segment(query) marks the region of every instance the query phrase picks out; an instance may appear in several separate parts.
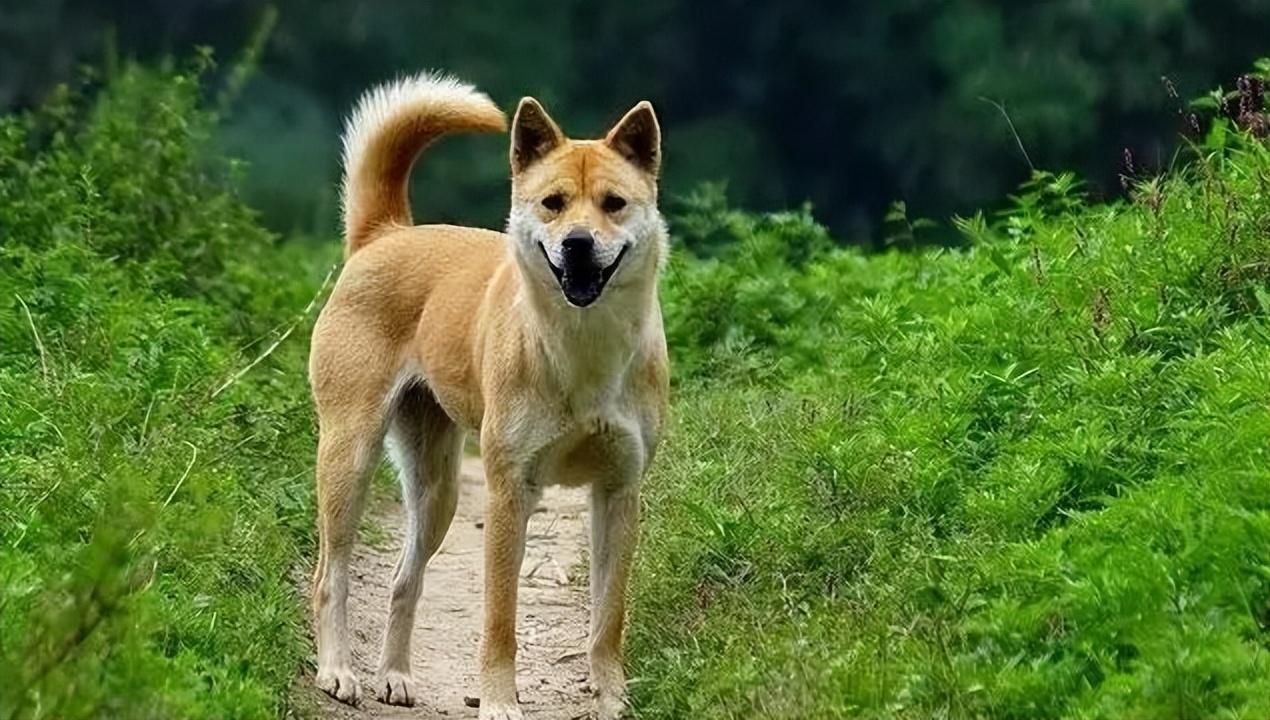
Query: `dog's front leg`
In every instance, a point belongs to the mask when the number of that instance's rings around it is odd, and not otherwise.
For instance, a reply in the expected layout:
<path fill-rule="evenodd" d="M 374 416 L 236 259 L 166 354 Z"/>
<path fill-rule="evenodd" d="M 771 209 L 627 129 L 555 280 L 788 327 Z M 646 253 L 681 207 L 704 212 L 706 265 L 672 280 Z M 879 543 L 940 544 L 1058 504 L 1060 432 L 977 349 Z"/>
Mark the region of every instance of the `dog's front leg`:
<path fill-rule="evenodd" d="M 484 543 L 485 581 L 484 635 L 481 651 L 481 720 L 520 720 L 523 716 L 518 703 L 515 673 L 517 600 L 519 577 L 525 549 L 527 519 L 537 498 L 522 467 L 486 460 L 487 494 Z"/>
<path fill-rule="evenodd" d="M 592 602 L 590 655 L 591 667 L 591 684 L 599 720 L 615 720 L 621 717 L 626 705 L 625 676 L 623 667 L 622 644 L 625 614 L 625 594 L 630 564 L 638 534 L 638 478 L 630 478 L 611 486 L 598 481 L 592 488 L 592 551 L 590 581 Z"/>

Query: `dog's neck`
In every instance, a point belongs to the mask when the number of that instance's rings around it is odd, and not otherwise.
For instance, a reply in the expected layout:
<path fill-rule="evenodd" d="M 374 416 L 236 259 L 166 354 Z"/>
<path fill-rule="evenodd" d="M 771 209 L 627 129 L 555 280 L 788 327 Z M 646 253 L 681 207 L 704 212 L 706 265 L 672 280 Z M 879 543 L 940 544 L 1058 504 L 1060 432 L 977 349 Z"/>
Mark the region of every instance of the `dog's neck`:
<path fill-rule="evenodd" d="M 602 404 L 621 388 L 636 358 L 651 341 L 650 334 L 660 320 L 657 291 L 659 255 L 651 252 L 645 268 L 635 268 L 630 279 L 605 289 L 602 297 L 593 305 L 582 309 L 569 304 L 558 289 L 528 277 L 524 267 L 517 266 L 517 279 L 520 285 L 518 308 L 522 313 L 534 351 L 541 353 L 541 359 L 574 410 L 581 412 Z"/>

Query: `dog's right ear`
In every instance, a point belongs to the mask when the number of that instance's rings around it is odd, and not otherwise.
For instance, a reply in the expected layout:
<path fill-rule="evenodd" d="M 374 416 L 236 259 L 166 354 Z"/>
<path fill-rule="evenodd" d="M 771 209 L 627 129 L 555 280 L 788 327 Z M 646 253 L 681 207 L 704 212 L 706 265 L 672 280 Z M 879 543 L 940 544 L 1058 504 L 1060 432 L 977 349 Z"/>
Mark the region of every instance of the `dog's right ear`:
<path fill-rule="evenodd" d="M 564 142 L 563 133 L 538 102 L 533 97 L 526 97 L 521 100 L 512 122 L 510 160 L 513 174 L 519 174 Z"/>

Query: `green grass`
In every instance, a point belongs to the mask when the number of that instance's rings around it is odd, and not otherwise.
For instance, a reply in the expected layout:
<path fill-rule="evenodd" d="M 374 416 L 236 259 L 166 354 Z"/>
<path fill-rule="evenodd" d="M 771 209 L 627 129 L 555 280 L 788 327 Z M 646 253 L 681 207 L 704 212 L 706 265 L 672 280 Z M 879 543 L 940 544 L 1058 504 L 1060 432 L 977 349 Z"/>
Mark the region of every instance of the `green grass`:
<path fill-rule="evenodd" d="M 215 119 L 200 109 L 198 70 L 172 76 L 129 69 L 91 101 L 66 92 L 39 113 L 0 120 L 0 461 L 0 682 L 0 718 L 260 718 L 283 712 L 288 688 L 308 653 L 297 569 L 312 543 L 311 418 L 304 372 L 305 322 L 271 355 L 214 398 L 213 393 L 297 321 L 315 292 L 330 260 L 298 246 L 282 247 L 234 194 L 235 168 L 216 158 L 207 140 Z"/>
<path fill-rule="evenodd" d="M 633 692 L 641 718 L 1262 718 L 1270 716 L 1270 253 L 1270 151 L 1264 141 L 1234 137 L 1220 124 L 1191 168 L 1138 185 L 1133 202 L 1087 205 L 1071 177 L 1039 174 L 1001 218 L 960 221 L 965 248 L 867 256 L 831 247 L 805 212 L 756 217 L 700 201 L 682 226 L 690 244 L 733 248 L 716 261 L 677 260 L 667 278 L 667 318 L 677 379 L 674 424 L 649 481 L 632 623 Z"/>
<path fill-rule="evenodd" d="M 708 259 L 678 250 L 665 277 L 666 317 L 676 379 L 672 426 L 648 483 L 631 623 L 632 692 L 639 718 L 1256 718 L 1270 715 L 1270 149 L 1219 122 L 1192 162 L 1164 178 L 1139 182 L 1131 202 L 1090 204 L 1070 176 L 1038 174 L 1003 216 L 961 221 L 964 247 L 867 255 L 837 247 L 806 212 L 754 215 L 728 209 L 709 191 L 677 204 L 676 237 Z M 199 67 L 183 73 L 125 70 L 88 99 L 69 92 L 35 113 L 0 122 L 0 458 L 0 718 L 263 717 L 296 714 L 289 692 L 310 654 L 301 586 L 312 548 L 312 420 L 304 371 L 309 306 L 339 247 L 279 242 L 237 197 L 238 171 L 209 145 L 216 118 L 202 107 Z M 923 230 L 897 208 L 890 221 L 900 248 Z"/>

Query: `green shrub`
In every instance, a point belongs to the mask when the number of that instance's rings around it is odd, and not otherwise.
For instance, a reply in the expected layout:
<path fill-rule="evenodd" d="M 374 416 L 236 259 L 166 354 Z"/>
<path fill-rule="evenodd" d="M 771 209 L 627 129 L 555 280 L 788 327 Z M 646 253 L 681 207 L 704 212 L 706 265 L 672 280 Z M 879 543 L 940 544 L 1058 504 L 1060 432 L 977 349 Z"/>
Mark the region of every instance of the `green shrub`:
<path fill-rule="evenodd" d="M 125 70 L 91 98 L 65 90 L 43 111 L 0 119 L 0 365 L 0 664 L 7 672 L 0 690 L 0 718 L 155 717 L 258 717 L 279 714 L 305 650 L 296 572 L 298 553 L 311 543 L 311 428 L 301 342 L 288 341 L 217 396 L 212 394 L 298 320 L 297 339 L 306 332 L 301 313 L 317 290 L 324 264 L 264 232 L 232 189 L 236 168 L 214 156 L 208 141 L 215 119 L 200 107 L 199 65 L 186 73 Z"/>
<path fill-rule="evenodd" d="M 679 206 L 676 233 L 697 254 L 672 257 L 665 290 L 667 329 L 675 359 L 675 421 L 650 481 L 632 622 L 632 687 L 640 717 L 1263 718 L 1270 714 L 1270 416 L 1265 388 L 1270 387 L 1270 149 L 1219 123 L 1192 165 L 1166 178 L 1137 182 L 1133 203 L 1089 205 L 1071 176 L 1038 174 L 1002 216 L 959 221 L 965 249 L 870 255 L 836 248 L 806 211 L 757 216 L 726 209 L 718 192 L 700 192 Z M 0 668 L 0 718 L 257 717 L 283 714 L 306 649 L 298 570 L 310 548 L 312 427 L 303 367 L 307 312 L 333 255 L 270 237 L 235 193 L 236 169 L 209 151 L 215 117 L 201 109 L 198 66 L 185 73 L 124 70 L 91 99 L 67 91 L 38 113 L 0 120 L 0 324 Z M 897 248 L 919 227 L 895 208 Z"/>
<path fill-rule="evenodd" d="M 1270 148 L 1222 124 L 1192 165 L 1168 177 L 1137 182 L 1132 203 L 1088 204 L 1071 176 L 1038 174 L 1000 217 L 959 220 L 966 249 L 868 255 L 831 248 L 807 214 L 754 217 L 701 202 L 682 228 L 715 259 L 676 258 L 667 279 L 666 314 L 677 384 L 673 426 L 650 479 L 632 622 L 633 691 L 641 717 L 902 718 L 1262 718 L 1270 715 L 1270 412 L 1270 240 Z"/>

